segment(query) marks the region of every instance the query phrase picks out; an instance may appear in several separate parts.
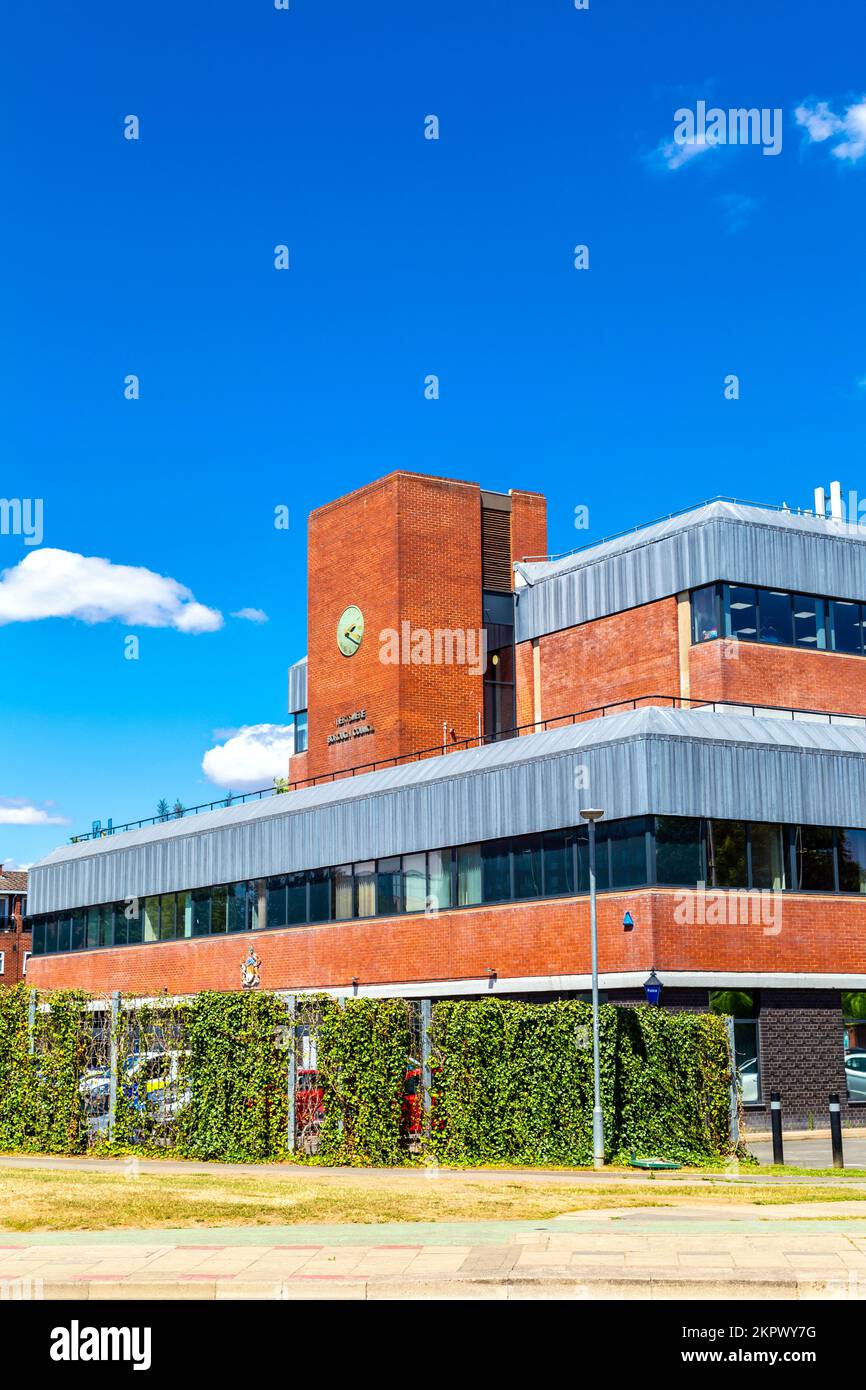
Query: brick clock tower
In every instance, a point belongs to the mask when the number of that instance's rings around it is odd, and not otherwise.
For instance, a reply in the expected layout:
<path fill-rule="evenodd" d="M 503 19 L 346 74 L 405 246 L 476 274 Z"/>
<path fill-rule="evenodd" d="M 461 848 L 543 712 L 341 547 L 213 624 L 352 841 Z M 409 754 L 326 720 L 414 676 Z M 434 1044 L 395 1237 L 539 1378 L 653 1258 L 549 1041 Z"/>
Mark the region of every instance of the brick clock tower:
<path fill-rule="evenodd" d="M 399 471 L 313 511 L 308 524 L 308 748 L 290 759 L 289 779 L 296 781 L 433 748 L 515 726 L 512 572 L 513 561 L 546 553 L 546 501 L 540 494 L 527 492 L 490 493 L 473 484 Z"/>

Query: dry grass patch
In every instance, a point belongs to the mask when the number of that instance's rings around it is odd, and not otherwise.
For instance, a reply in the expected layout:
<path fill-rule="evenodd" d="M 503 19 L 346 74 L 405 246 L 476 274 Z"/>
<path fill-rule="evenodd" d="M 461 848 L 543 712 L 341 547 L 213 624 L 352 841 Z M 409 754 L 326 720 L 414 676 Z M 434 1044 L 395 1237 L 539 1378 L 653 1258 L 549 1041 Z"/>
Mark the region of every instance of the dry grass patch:
<path fill-rule="evenodd" d="M 777 1188 L 706 1181 L 591 1185 L 579 1178 L 548 1184 L 504 1177 L 479 1182 L 457 1174 L 430 1176 L 421 1171 L 376 1175 L 343 1171 L 326 1175 L 292 1168 L 240 1176 L 215 1173 L 106 1173 L 97 1171 L 0 1168 L 0 1232 L 288 1225 L 301 1223 L 352 1224 L 423 1221 L 544 1220 L 570 1212 L 616 1208 L 746 1203 L 763 1204 L 866 1200 L 866 1189 L 781 1186 Z"/>

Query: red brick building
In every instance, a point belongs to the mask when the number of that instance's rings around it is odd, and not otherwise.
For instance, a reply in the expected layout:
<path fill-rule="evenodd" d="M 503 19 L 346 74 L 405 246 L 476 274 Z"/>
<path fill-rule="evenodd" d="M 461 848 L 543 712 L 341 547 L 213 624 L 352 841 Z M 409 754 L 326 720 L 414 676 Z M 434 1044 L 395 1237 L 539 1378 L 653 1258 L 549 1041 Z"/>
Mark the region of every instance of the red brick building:
<path fill-rule="evenodd" d="M 24 927 L 27 910 L 27 872 L 8 870 L 0 863 L 0 988 L 14 985 L 24 978 L 31 949 L 31 932 Z"/>
<path fill-rule="evenodd" d="M 663 982 L 663 1006 L 733 1012 L 745 1102 L 760 1112 L 778 1087 L 792 1124 L 824 1119 L 829 1091 L 841 1092 L 850 1122 L 866 1122 L 866 532 L 837 518 L 717 500 L 562 557 L 546 559 L 545 499 L 532 492 L 493 493 L 464 482 L 398 472 L 318 509 L 309 519 L 308 656 L 289 670 L 289 704 L 297 735 L 287 794 L 65 846 L 31 871 L 36 985 L 179 992 L 238 987 L 242 959 L 253 943 L 264 988 L 425 996 L 494 993 L 540 998 L 585 992 L 590 984 L 586 807 L 598 807 L 599 950 L 602 988 L 611 1001 L 638 1001 L 651 970 Z"/>

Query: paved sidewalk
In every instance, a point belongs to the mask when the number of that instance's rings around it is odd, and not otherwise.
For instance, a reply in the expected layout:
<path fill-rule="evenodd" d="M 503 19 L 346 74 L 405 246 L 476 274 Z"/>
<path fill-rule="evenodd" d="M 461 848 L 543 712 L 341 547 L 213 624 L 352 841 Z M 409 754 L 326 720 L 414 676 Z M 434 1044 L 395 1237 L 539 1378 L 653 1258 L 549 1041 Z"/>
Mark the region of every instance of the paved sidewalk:
<path fill-rule="evenodd" d="M 407 1299 L 668 1298 L 866 1299 L 866 1222 L 861 1203 L 842 1201 L 802 1205 L 666 1208 L 654 1207 L 580 1213 L 543 1222 L 406 1223 L 398 1225 L 256 1227 L 198 1230 L 0 1234 L 0 1298 L 30 1297 L 88 1299 Z"/>

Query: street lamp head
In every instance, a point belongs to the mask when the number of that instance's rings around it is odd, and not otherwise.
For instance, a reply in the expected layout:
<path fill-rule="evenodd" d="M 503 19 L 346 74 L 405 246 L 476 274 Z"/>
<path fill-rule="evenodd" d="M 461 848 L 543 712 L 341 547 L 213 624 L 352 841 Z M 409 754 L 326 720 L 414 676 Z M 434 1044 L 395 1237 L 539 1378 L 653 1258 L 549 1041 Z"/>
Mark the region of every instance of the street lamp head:
<path fill-rule="evenodd" d="M 580 810 L 581 818 L 589 822 L 593 822 L 597 821 L 603 817 L 604 811 L 600 809 L 585 808 Z"/>
<path fill-rule="evenodd" d="M 653 968 L 643 987 L 647 1002 L 652 1006 L 658 1006 L 660 1002 L 663 988 L 662 983 L 658 978 Z"/>

